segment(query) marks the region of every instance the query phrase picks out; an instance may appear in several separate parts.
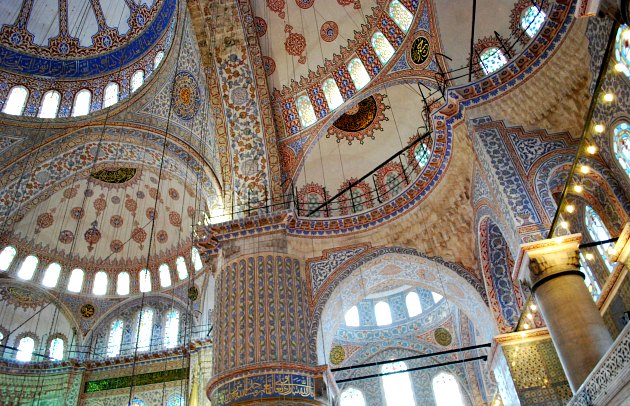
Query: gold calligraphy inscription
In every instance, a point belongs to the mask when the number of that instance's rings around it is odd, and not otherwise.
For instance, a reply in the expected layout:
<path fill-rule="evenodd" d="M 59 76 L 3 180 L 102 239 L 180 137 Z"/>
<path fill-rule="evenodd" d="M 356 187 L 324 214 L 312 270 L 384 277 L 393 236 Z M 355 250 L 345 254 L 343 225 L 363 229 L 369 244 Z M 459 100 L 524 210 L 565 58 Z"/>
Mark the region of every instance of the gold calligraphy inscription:
<path fill-rule="evenodd" d="M 413 62 L 417 64 L 421 64 L 425 62 L 428 58 L 430 53 L 430 45 L 428 40 L 424 36 L 420 36 L 415 39 L 413 43 L 410 51 Z"/>
<path fill-rule="evenodd" d="M 301 398 L 314 399 L 314 389 L 313 378 L 309 376 L 300 375 L 289 373 L 272 373 L 267 374 L 245 377 L 227 383 L 216 390 L 212 396 L 214 405 L 225 405 L 230 404 L 236 401 L 241 401 L 250 399 L 274 397 L 296 397 Z"/>

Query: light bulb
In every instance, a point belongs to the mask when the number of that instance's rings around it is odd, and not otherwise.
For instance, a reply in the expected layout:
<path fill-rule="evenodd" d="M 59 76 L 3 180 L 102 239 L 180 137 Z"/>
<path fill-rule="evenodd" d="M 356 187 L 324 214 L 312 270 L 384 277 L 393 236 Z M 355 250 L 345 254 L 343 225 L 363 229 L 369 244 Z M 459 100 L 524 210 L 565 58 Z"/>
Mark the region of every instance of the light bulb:
<path fill-rule="evenodd" d="M 529 329 L 529 327 L 530 327 L 528 323 L 524 323 L 523 325 L 524 329 Z"/>
<path fill-rule="evenodd" d="M 579 185 L 575 185 L 574 187 L 574 191 L 578 193 L 581 193 L 583 190 L 583 186 Z"/>
<path fill-rule="evenodd" d="M 586 149 L 588 153 L 592 155 L 596 153 L 598 149 L 596 145 L 590 144 Z"/>
<path fill-rule="evenodd" d="M 610 93 L 605 93 L 603 97 L 603 100 L 607 102 L 612 102 L 614 99 L 614 94 Z"/>
<path fill-rule="evenodd" d="M 569 223 L 566 221 L 562 221 L 560 224 L 561 227 L 567 229 L 569 228 Z"/>
<path fill-rule="evenodd" d="M 582 165 L 580 168 L 581 173 L 586 174 L 588 174 L 590 172 L 590 168 L 586 165 Z"/>
<path fill-rule="evenodd" d="M 533 315 L 530 313 L 529 313 L 525 316 L 530 320 L 534 319 L 533 318 Z"/>
<path fill-rule="evenodd" d="M 624 65 L 621 63 L 616 63 L 614 67 L 617 72 L 623 72 L 624 68 Z"/>
<path fill-rule="evenodd" d="M 569 213 L 573 213 L 575 210 L 575 206 L 571 204 L 568 204 L 565 208 L 565 210 Z"/>
<path fill-rule="evenodd" d="M 535 312 L 537 309 L 537 308 L 536 304 L 531 303 L 533 304 L 530 305 L 530 309 Z"/>
<path fill-rule="evenodd" d="M 589 261 L 594 259 L 594 257 L 592 253 L 587 253 L 585 256 L 586 259 L 589 260 Z"/>
<path fill-rule="evenodd" d="M 604 131 L 605 127 L 601 124 L 598 124 L 594 126 L 594 130 L 598 133 L 602 133 Z"/>

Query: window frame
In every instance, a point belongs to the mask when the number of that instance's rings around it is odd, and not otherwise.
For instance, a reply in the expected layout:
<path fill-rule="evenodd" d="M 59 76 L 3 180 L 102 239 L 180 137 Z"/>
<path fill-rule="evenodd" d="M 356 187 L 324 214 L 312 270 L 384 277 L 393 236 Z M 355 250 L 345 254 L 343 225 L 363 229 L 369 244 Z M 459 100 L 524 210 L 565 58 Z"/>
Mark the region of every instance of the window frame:
<path fill-rule="evenodd" d="M 18 116 L 23 116 L 27 106 L 30 95 L 30 91 L 26 86 L 22 85 L 16 85 L 10 88 L 8 93 L 2 109 L 2 113 L 9 115 Z M 24 96 L 23 100 L 19 100 L 22 104 L 18 113 L 16 109 L 14 113 L 10 106 L 16 101 L 11 100 L 12 97 L 19 97 L 17 96 L 13 96 L 14 91 L 18 90 L 24 90 Z"/>

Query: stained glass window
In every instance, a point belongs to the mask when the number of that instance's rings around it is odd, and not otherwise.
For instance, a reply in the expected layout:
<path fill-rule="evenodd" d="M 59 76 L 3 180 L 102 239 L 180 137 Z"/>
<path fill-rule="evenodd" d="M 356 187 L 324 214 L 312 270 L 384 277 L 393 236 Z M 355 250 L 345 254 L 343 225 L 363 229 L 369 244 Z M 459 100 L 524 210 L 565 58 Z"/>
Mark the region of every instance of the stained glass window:
<path fill-rule="evenodd" d="M 64 343 L 63 339 L 59 338 L 56 338 L 51 341 L 49 351 L 49 357 L 53 359 L 53 360 L 57 360 L 59 361 L 63 360 L 64 350 Z"/>
<path fill-rule="evenodd" d="M 362 62 L 357 58 L 353 58 L 350 62 L 347 67 L 354 84 L 357 90 L 359 90 L 369 83 L 370 77 Z"/>
<path fill-rule="evenodd" d="M 614 128 L 613 133 L 613 147 L 615 155 L 619 163 L 629 177 L 630 177 L 630 123 L 623 121 Z"/>
<path fill-rule="evenodd" d="M 626 25 L 622 25 L 619 29 L 617 33 L 616 41 L 615 46 L 615 55 L 617 62 L 616 68 L 620 71 L 622 71 L 626 76 L 630 77 L 630 28 Z"/>
<path fill-rule="evenodd" d="M 346 326 L 352 327 L 356 327 L 360 326 L 360 321 L 359 314 L 357 306 L 353 306 L 347 311 L 346 312 L 344 318 L 345 318 L 345 322 Z"/>
<path fill-rule="evenodd" d="M 181 256 L 177 258 L 176 263 L 176 267 L 179 279 L 182 280 L 186 279 L 188 276 L 187 268 L 186 266 L 185 259 Z"/>
<path fill-rule="evenodd" d="M 61 98 L 61 94 L 57 91 L 51 90 L 44 94 L 40 108 L 38 117 L 43 118 L 55 118 L 57 115 L 60 102 Z"/>
<path fill-rule="evenodd" d="M 113 322 L 110 329 L 107 346 L 107 357 L 115 357 L 119 355 L 121 347 L 122 342 L 123 330 L 123 321 L 119 319 Z"/>
<path fill-rule="evenodd" d="M 588 290 L 592 296 L 595 302 L 601 294 L 601 290 L 596 282 L 593 274 L 588 262 L 581 252 L 579 258 L 582 272 L 586 275 L 584 280 Z"/>
<path fill-rule="evenodd" d="M 382 64 L 385 65 L 391 58 L 395 52 L 394 48 L 384 35 L 378 30 L 372 37 L 371 43 L 374 49 Z"/>
<path fill-rule="evenodd" d="M 464 404 L 459 386 L 459 385 L 453 375 L 445 372 L 443 372 L 435 376 L 432 383 L 436 406 L 464 406 Z"/>
<path fill-rule="evenodd" d="M 191 254 L 193 265 L 195 271 L 199 271 L 203 268 L 203 264 L 198 250 L 196 247 L 193 247 L 191 251 L 192 256 Z"/>
<path fill-rule="evenodd" d="M 334 79 L 330 78 L 323 81 L 322 87 L 329 109 L 333 110 L 340 106 L 344 101 L 339 89 Z"/>
<path fill-rule="evenodd" d="M 179 324 L 179 313 L 176 309 L 172 309 L 167 313 L 165 322 L 164 345 L 165 348 L 174 348 L 178 344 Z"/>
<path fill-rule="evenodd" d="M 73 106 L 72 112 L 72 116 L 75 117 L 86 115 L 90 112 L 91 98 L 91 93 L 88 89 L 83 89 L 76 94 Z"/>
<path fill-rule="evenodd" d="M 143 400 L 136 398 L 135 398 L 130 402 L 130 406 L 146 406 L 146 404 Z"/>
<path fill-rule="evenodd" d="M 490 74 L 498 70 L 506 64 L 507 60 L 502 51 L 496 47 L 488 48 L 483 50 L 480 56 L 480 63 L 484 72 L 487 74 Z"/>
<path fill-rule="evenodd" d="M 129 274 L 126 272 L 122 272 L 118 274 L 117 281 L 117 293 L 120 295 L 125 295 L 129 294 L 129 290 L 130 280 Z"/>
<path fill-rule="evenodd" d="M 183 406 L 185 405 L 183 396 L 180 394 L 174 394 L 170 396 L 169 396 L 166 402 L 166 406 Z"/>
<path fill-rule="evenodd" d="M 168 287 L 171 285 L 171 281 L 170 270 L 167 264 L 161 264 L 159 268 L 159 275 L 161 287 L 166 288 L 164 287 Z"/>
<path fill-rule="evenodd" d="M 42 281 L 42 285 L 46 287 L 52 288 L 56 287 L 61 270 L 61 266 L 57 263 L 52 263 L 48 265 L 48 266 L 44 274 Z"/>
<path fill-rule="evenodd" d="M 365 399 L 361 391 L 355 388 L 351 387 L 343 391 L 340 397 L 340 401 L 339 406 L 365 406 Z"/>
<path fill-rule="evenodd" d="M 414 156 L 420 168 L 422 168 L 426 166 L 429 160 L 430 154 L 430 146 L 429 148 L 430 139 L 431 138 L 427 137 L 418 143 L 414 148 Z"/>
<path fill-rule="evenodd" d="M 438 303 L 439 301 L 443 299 L 443 296 L 435 292 L 431 292 L 434 303 Z"/>
<path fill-rule="evenodd" d="M 137 70 L 133 75 L 132 74 L 130 86 L 131 84 L 131 90 L 132 94 L 134 92 L 143 84 L 144 80 L 144 71 L 142 70 Z"/>
<path fill-rule="evenodd" d="M 532 5 L 525 11 L 521 19 L 521 26 L 523 30 L 525 30 L 528 36 L 533 38 L 542 26 L 545 20 L 546 16 L 545 12 L 534 5 Z"/>
<path fill-rule="evenodd" d="M 396 23 L 400 27 L 402 31 L 407 32 L 409 29 L 413 20 L 413 15 L 400 1 L 396 0 L 392 0 L 389 7 L 389 15 Z"/>
<path fill-rule="evenodd" d="M 2 111 L 7 114 L 14 115 L 22 115 L 27 102 L 28 97 L 29 93 L 27 89 L 23 86 L 14 86 L 10 91 L 6 100 Z"/>
<path fill-rule="evenodd" d="M 152 291 L 151 290 L 151 275 L 149 270 L 145 269 L 143 269 L 139 274 L 139 288 L 140 292 L 144 293 Z"/>
<path fill-rule="evenodd" d="M 69 280 L 67 289 L 72 292 L 76 292 L 77 293 L 81 291 L 84 276 L 84 272 L 82 269 L 76 268 L 71 273 Z"/>
<path fill-rule="evenodd" d="M 93 288 L 93 294 L 98 295 L 102 295 L 106 294 L 108 285 L 108 279 L 107 275 L 104 271 L 100 271 L 95 274 Z"/>
<path fill-rule="evenodd" d="M 375 312 L 376 322 L 378 326 L 388 325 L 392 323 L 391 312 L 388 303 L 381 301 L 376 304 L 374 308 Z"/>
<path fill-rule="evenodd" d="M 12 246 L 6 246 L 0 253 L 0 271 L 6 271 L 9 267 L 13 261 L 14 258 L 17 252 L 15 248 Z"/>
<path fill-rule="evenodd" d="M 152 336 L 153 321 L 153 317 L 154 313 L 152 308 L 148 308 L 143 310 L 139 314 L 139 327 L 137 343 L 137 351 L 146 351 L 150 349 Z"/>
<path fill-rule="evenodd" d="M 387 406 L 415 406 L 415 404 L 410 376 L 408 372 L 402 372 L 395 374 L 382 376 L 383 387 L 384 389 Z M 384 365 L 381 369 L 381 373 L 388 373 L 408 370 L 406 365 L 402 360 Z"/>
<path fill-rule="evenodd" d="M 303 95 L 297 98 L 296 103 L 301 124 L 303 128 L 307 127 L 311 125 L 317 121 L 316 115 L 310 100 L 308 96 Z"/>
<path fill-rule="evenodd" d="M 29 362 L 32 358 L 32 354 L 34 350 L 35 343 L 33 338 L 28 336 L 20 339 L 16 356 L 16 360 L 24 362 Z"/>
<path fill-rule="evenodd" d="M 165 54 L 164 53 L 163 51 L 159 51 L 156 55 L 154 59 L 154 70 L 157 69 L 163 59 Z"/>
<path fill-rule="evenodd" d="M 588 206 L 585 206 L 585 222 L 589 235 L 594 242 L 600 241 L 609 240 L 611 237 L 603 222 L 595 210 Z M 613 268 L 612 262 L 610 260 L 607 251 L 613 247 L 612 243 L 598 245 L 597 248 L 609 271 L 612 272 Z"/>
<path fill-rule="evenodd" d="M 103 107 L 106 108 L 117 103 L 119 95 L 119 86 L 116 82 L 111 82 L 105 87 L 104 94 Z"/>
<path fill-rule="evenodd" d="M 18 277 L 25 280 L 30 280 L 33 276 L 39 262 L 37 257 L 30 255 L 25 258 L 17 274 Z"/>
<path fill-rule="evenodd" d="M 409 317 L 413 317 L 418 315 L 422 313 L 422 309 L 419 297 L 416 292 L 409 292 L 406 296 L 406 305 Z"/>

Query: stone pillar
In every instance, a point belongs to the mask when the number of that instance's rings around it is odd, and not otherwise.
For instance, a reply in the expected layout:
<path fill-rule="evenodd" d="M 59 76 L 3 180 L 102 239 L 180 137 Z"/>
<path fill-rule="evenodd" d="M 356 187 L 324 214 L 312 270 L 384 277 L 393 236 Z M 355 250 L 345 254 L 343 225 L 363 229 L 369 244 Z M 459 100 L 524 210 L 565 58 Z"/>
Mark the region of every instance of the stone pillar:
<path fill-rule="evenodd" d="M 308 349 L 308 307 L 306 286 L 299 260 L 287 254 L 287 240 L 286 229 L 272 232 L 258 231 L 221 242 L 220 270 L 216 273 L 215 318 L 213 357 L 213 377 L 207 388 L 207 394 L 213 405 L 233 405 L 249 403 L 274 405 L 279 404 L 308 405 L 321 404 L 316 398 L 324 369 L 311 365 Z"/>
<path fill-rule="evenodd" d="M 518 277 L 529 284 L 545 321 L 571 388 L 574 394 L 612 344 L 612 339 L 598 310 L 584 283 L 584 275 L 580 270 L 578 245 L 581 239 L 580 233 L 526 244 L 521 247 L 521 264 Z"/>

